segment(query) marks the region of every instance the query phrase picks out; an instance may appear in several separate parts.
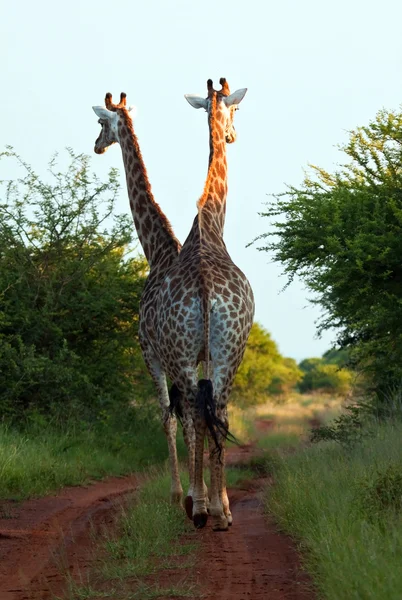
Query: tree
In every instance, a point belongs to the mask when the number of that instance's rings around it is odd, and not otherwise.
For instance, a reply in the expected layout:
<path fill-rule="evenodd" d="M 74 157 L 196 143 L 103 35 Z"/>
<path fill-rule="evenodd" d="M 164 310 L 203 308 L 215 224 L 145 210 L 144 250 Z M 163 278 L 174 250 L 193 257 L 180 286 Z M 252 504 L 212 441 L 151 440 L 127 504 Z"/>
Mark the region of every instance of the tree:
<path fill-rule="evenodd" d="M 324 359 L 320 359 L 313 366 L 310 362 L 309 369 L 304 374 L 302 381 L 299 384 L 299 388 L 302 393 L 316 391 L 340 395 L 344 395 L 350 390 L 352 378 L 351 371 L 339 367 L 335 364 L 326 363 Z M 300 363 L 300 368 L 302 368 Z"/>
<path fill-rule="evenodd" d="M 267 242 L 260 250 L 272 252 L 275 260 L 283 264 L 290 283 L 297 274 L 315 295 L 313 302 L 319 303 L 325 311 L 318 330 L 337 328 L 339 347 L 350 349 L 350 359 L 357 362 L 370 376 L 378 392 L 399 384 L 402 376 L 402 113 L 383 110 L 365 127 L 360 127 L 350 133 L 348 142 L 342 149 L 348 161 L 332 174 L 314 165 L 299 188 L 289 186 L 286 192 L 274 197 L 263 216 L 273 219 L 273 229 L 262 236 Z"/>
<path fill-rule="evenodd" d="M 243 360 L 235 378 L 232 394 L 235 402 L 241 405 L 249 405 L 256 404 L 266 401 L 269 395 L 276 395 L 285 393 L 295 386 L 301 378 L 301 373 L 293 359 L 284 358 L 279 352 L 276 344 L 272 339 L 269 333 L 258 323 L 254 323 L 247 344 Z"/>
<path fill-rule="evenodd" d="M 69 164 L 65 173 L 59 172 L 56 157 L 49 163 L 50 183 L 44 181 L 10 148 L 0 159 L 17 161 L 26 174 L 18 180 L 1 182 L 2 196 L 0 200 L 0 414 L 18 419 L 32 409 L 47 412 L 54 410 L 84 415 L 94 414 L 110 404 L 119 405 L 127 404 L 147 390 L 149 382 L 139 348 L 137 333 L 139 301 L 148 268 L 143 258 L 129 256 L 133 248 L 133 226 L 126 216 L 114 214 L 119 187 L 116 170 L 112 169 L 104 183 L 90 173 L 88 157 L 68 151 Z"/>

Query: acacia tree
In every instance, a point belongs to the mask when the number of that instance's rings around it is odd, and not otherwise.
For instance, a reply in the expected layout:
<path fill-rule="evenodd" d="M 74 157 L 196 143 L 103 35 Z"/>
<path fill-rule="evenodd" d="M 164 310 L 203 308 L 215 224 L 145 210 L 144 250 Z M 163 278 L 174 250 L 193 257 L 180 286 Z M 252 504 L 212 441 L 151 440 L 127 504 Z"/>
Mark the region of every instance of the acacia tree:
<path fill-rule="evenodd" d="M 132 222 L 125 216 L 114 214 L 119 187 L 116 169 L 112 169 L 106 181 L 101 181 L 90 172 L 89 157 L 68 151 L 69 164 L 64 172 L 59 171 L 56 156 L 49 164 L 49 182 L 43 180 L 10 148 L 0 159 L 17 162 L 25 173 L 20 179 L 1 182 L 0 195 L 0 415 L 19 419 L 28 410 L 73 412 L 79 415 L 87 415 L 100 410 L 111 403 L 117 405 L 127 404 L 147 389 L 148 380 L 139 349 L 137 334 L 139 301 L 146 274 L 145 259 L 130 256 L 134 242 Z"/>
<path fill-rule="evenodd" d="M 260 250 L 272 253 L 275 260 L 283 264 L 290 283 L 297 274 L 315 295 L 313 302 L 319 303 L 326 311 L 319 325 L 320 331 L 330 328 L 337 328 L 339 347 L 352 349 L 351 357 L 371 376 L 377 390 L 400 384 L 402 374 L 402 113 L 383 110 L 366 127 L 359 127 L 350 133 L 348 143 L 340 149 L 346 156 L 346 162 L 332 174 L 319 167 L 313 165 L 300 187 L 289 186 L 285 192 L 273 198 L 263 215 L 271 220 L 271 230 L 261 237 L 265 243 Z"/>
<path fill-rule="evenodd" d="M 240 405 L 251 405 L 265 402 L 269 396 L 285 394 L 295 387 L 302 377 L 302 373 L 298 368 L 295 360 L 290 358 L 284 358 L 280 353 L 275 343 L 268 332 L 258 323 L 253 323 L 243 359 L 235 378 L 232 394 L 235 402 Z"/>

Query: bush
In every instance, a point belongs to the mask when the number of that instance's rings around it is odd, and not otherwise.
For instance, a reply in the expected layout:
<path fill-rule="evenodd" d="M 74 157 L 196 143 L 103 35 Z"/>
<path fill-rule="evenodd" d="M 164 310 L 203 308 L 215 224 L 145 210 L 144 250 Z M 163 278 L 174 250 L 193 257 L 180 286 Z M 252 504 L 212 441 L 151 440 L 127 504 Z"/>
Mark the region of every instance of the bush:
<path fill-rule="evenodd" d="M 113 405 L 127 404 L 148 391 L 149 381 L 142 360 L 137 337 L 139 301 L 147 271 L 144 259 L 130 257 L 133 239 L 132 224 L 126 216 L 114 214 L 119 187 L 116 170 L 112 169 L 104 183 L 90 173 L 88 157 L 68 151 L 69 163 L 64 174 L 60 171 L 55 157 L 50 163 L 50 183 L 44 181 L 10 149 L 0 156 L 1 160 L 14 160 L 24 171 L 24 176 L 14 181 L 2 182 L 0 209 L 0 416 L 19 420 L 31 411 L 54 412 L 60 415 L 75 414 L 90 416 Z"/>
<path fill-rule="evenodd" d="M 313 443 L 324 441 L 334 441 L 345 447 L 351 447 L 357 444 L 364 438 L 370 435 L 370 429 L 368 421 L 367 409 L 360 405 L 350 405 L 345 408 L 345 412 L 335 419 L 331 425 L 322 425 L 312 430 L 311 439 Z"/>
<path fill-rule="evenodd" d="M 376 471 L 371 477 L 367 477 L 360 482 L 356 499 L 356 504 L 362 515 L 366 517 L 369 522 L 377 523 L 383 519 L 390 521 L 391 517 L 396 517 L 401 513 L 402 507 L 402 470 L 400 465 L 391 464 L 383 471 Z"/>
<path fill-rule="evenodd" d="M 285 393 L 296 386 L 302 375 L 295 361 L 290 358 L 284 358 L 279 352 L 276 344 L 272 339 L 269 333 L 258 323 L 254 323 L 248 340 L 243 360 L 236 375 L 233 388 L 233 398 L 236 403 L 243 406 L 261 403 L 266 401 L 269 395 L 276 395 Z"/>
<path fill-rule="evenodd" d="M 326 393 L 330 393 L 342 395 L 347 393 L 350 389 L 352 375 L 350 371 L 344 369 L 340 369 L 336 364 L 321 364 L 317 363 L 311 370 L 307 371 L 299 385 L 299 388 L 302 393 L 309 392 L 317 390 Z"/>
<path fill-rule="evenodd" d="M 324 310 L 319 331 L 334 328 L 338 330 L 338 341 L 341 348 L 349 349 L 351 360 L 357 362 L 371 380 L 377 392 L 399 384 L 402 378 L 402 155 L 402 112 L 381 110 L 367 126 L 358 128 L 350 133 L 348 144 L 341 148 L 348 162 L 332 174 L 314 165 L 300 187 L 290 186 L 286 192 L 273 199 L 263 216 L 275 219 L 272 230 L 262 237 L 270 241 L 259 250 L 272 252 L 275 260 L 284 264 L 290 283 L 296 274 L 315 295 L 315 300 Z"/>

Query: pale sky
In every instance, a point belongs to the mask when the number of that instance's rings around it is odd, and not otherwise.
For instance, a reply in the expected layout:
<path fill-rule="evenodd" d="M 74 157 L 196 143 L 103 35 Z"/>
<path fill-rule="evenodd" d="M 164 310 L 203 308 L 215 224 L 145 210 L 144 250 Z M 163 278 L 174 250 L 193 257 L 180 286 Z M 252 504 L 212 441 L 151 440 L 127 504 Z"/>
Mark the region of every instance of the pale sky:
<path fill-rule="evenodd" d="M 179 0 L 172 2 L 156 0 L 110 2 L 90 0 L 3 2 L 0 17 L 1 94 L 0 150 L 9 143 L 43 176 L 51 154 L 68 146 L 92 156 L 92 168 L 102 177 L 112 165 L 124 172 L 120 149 L 115 145 L 103 156 L 93 155 L 93 146 L 100 129 L 91 105 L 101 105 L 108 90 L 117 98 L 122 90 L 138 110 L 135 126 L 155 197 L 170 220 L 178 238 L 183 242 L 189 231 L 206 175 L 209 148 L 206 113 L 192 109 L 183 97 L 186 92 L 206 95 L 206 80 L 212 77 L 217 87 L 220 76 L 226 77 L 232 90 L 246 86 L 249 90 L 236 115 L 237 142 L 228 148 L 229 180 L 225 242 L 234 261 L 250 279 L 256 298 L 256 319 L 270 331 L 283 354 L 298 359 L 320 355 L 331 346 L 332 337 L 329 333 L 317 340 L 315 322 L 319 316 L 319 308 L 308 304 L 308 294 L 299 282 L 280 293 L 285 281 L 270 256 L 245 245 L 268 228 L 268 220 L 258 216 L 269 194 L 284 191 L 286 183 L 298 186 L 303 179 L 303 170 L 309 162 L 331 170 L 344 159 L 335 146 L 347 140 L 347 130 L 366 123 L 381 108 L 398 108 L 402 100 L 402 3 L 398 0 L 338 0 L 332 3 L 321 0 L 257 0 L 201 3 Z M 118 212 L 129 211 L 124 178 Z"/>

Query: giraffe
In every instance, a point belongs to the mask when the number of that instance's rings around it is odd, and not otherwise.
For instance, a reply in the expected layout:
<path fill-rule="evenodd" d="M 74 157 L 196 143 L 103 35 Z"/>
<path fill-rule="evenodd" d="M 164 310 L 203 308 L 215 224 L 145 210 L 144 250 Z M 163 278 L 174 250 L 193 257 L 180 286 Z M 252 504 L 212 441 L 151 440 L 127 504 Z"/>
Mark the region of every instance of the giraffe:
<path fill-rule="evenodd" d="M 185 97 L 193 107 L 205 109 L 208 113 L 210 136 L 210 154 L 208 171 L 203 193 L 197 204 L 198 213 L 178 258 L 168 271 L 158 294 L 157 305 L 157 333 L 159 353 L 163 367 L 180 391 L 183 405 L 192 413 L 195 430 L 195 464 L 192 516 L 196 528 L 205 527 L 208 515 L 203 483 L 203 452 L 205 436 L 208 430 L 211 462 L 210 512 L 214 531 L 226 530 L 232 519 L 225 489 L 224 468 L 224 444 L 228 431 L 227 403 L 235 374 L 243 356 L 254 315 L 254 299 L 250 284 L 245 276 L 229 257 L 223 238 L 227 189 L 227 172 L 226 143 L 234 142 L 236 138 L 233 122 L 234 112 L 248 90 L 242 89 L 231 94 L 226 80 L 221 78 L 221 91 L 214 90 L 212 79 L 207 82 L 208 98 L 189 95 Z M 203 362 L 203 379 L 198 379 L 197 364 Z"/>
<path fill-rule="evenodd" d="M 183 492 L 180 480 L 176 443 L 177 422 L 175 416 L 170 413 L 169 408 L 170 403 L 165 371 L 162 366 L 158 354 L 155 329 L 156 313 L 156 297 L 167 270 L 176 261 L 182 246 L 176 238 L 168 220 L 154 199 L 137 138 L 134 131 L 132 118 L 134 107 L 126 107 L 126 93 L 121 93 L 119 104 L 113 104 L 111 93 L 106 93 L 105 106 L 93 106 L 93 110 L 98 117 L 102 128 L 94 148 L 95 153 L 103 154 L 112 143 L 119 143 L 121 147 L 131 210 L 138 236 L 149 264 L 149 275 L 145 285 L 140 304 L 139 323 L 139 339 L 145 363 L 156 386 L 161 409 L 163 426 L 167 438 L 171 476 L 171 500 L 175 503 L 181 503 Z M 185 441 L 190 449 L 189 454 L 194 453 L 194 430 L 192 420 L 187 418 L 183 424 Z"/>

